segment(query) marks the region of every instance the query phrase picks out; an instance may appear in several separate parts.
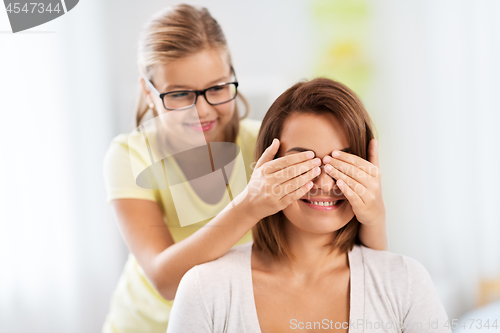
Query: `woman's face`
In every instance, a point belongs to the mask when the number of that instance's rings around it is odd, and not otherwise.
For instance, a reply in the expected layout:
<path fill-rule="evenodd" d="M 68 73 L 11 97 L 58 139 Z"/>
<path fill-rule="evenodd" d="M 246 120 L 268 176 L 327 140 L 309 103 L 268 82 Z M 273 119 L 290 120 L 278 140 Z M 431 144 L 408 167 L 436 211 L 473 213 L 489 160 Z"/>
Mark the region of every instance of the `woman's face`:
<path fill-rule="evenodd" d="M 283 212 L 290 223 L 287 227 L 293 226 L 303 231 L 314 233 L 331 233 L 345 226 L 354 216 L 351 205 L 336 185 L 334 180 L 321 168 L 321 174 L 313 179 L 314 186 L 305 196 L 289 205 Z M 330 155 L 335 150 L 341 150 L 349 147 L 349 142 L 342 126 L 335 116 L 331 114 L 294 113 L 285 120 L 280 140 L 281 144 L 278 153 L 279 157 L 298 153 L 304 149 L 315 151 L 315 157 L 322 159 L 325 155 Z M 341 199 L 340 205 L 328 206 L 317 204 L 321 201 L 330 203 Z"/>
<path fill-rule="evenodd" d="M 224 141 L 224 129 L 231 119 L 235 110 L 235 100 L 219 105 L 209 105 L 202 95 L 198 97 L 195 108 L 177 111 L 170 111 L 165 109 L 159 96 L 153 92 L 149 88 L 141 78 L 141 83 L 148 105 L 153 102 L 163 126 L 171 143 L 182 143 L 197 146 L 204 142 Z M 160 93 L 179 90 L 202 90 L 220 83 L 235 81 L 227 60 L 227 53 L 214 49 L 206 49 L 199 52 L 163 65 L 156 66 L 152 77 L 155 87 Z"/>

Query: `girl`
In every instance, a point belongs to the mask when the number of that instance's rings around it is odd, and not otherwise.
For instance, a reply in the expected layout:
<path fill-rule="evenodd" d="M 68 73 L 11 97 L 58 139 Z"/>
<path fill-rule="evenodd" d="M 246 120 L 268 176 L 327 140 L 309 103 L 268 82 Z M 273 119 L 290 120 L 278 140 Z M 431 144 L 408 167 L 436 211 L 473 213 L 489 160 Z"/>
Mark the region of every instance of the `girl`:
<path fill-rule="evenodd" d="M 305 152 L 281 159 L 280 164 L 287 173 L 280 179 L 288 184 L 287 193 L 282 193 L 279 201 L 269 201 L 266 195 L 245 187 L 252 173 L 251 165 L 260 122 L 241 117 L 235 101 L 243 98 L 237 91 L 237 80 L 225 38 L 219 25 L 205 8 L 197 8 L 187 5 L 178 5 L 159 12 L 145 26 L 139 41 L 138 60 L 140 73 L 140 92 L 136 121 L 138 128 L 142 125 L 146 114 L 152 112 L 154 119 L 172 115 L 173 124 L 165 122 L 166 128 L 175 128 L 176 137 L 165 138 L 165 147 L 174 148 L 192 144 L 192 137 L 202 133 L 207 144 L 218 142 L 234 143 L 240 147 L 244 165 L 236 163 L 227 178 L 231 189 L 238 188 L 237 179 L 230 174 L 243 170 L 247 176 L 242 189 L 233 193 L 234 199 L 229 206 L 223 199 L 226 187 L 215 189 L 186 185 L 186 191 L 191 194 L 189 205 L 194 205 L 209 218 L 201 222 L 181 227 L 178 208 L 188 205 L 175 205 L 171 188 L 144 188 L 134 174 L 134 170 L 147 170 L 149 160 L 148 151 L 142 150 L 130 143 L 128 134 L 121 134 L 114 138 L 105 156 L 104 171 L 108 203 L 112 204 L 121 234 L 130 252 L 118 285 L 112 296 L 110 310 L 104 323 L 103 332 L 165 332 L 173 299 L 182 276 L 192 267 L 221 257 L 233 246 L 251 241 L 251 228 L 262 218 L 256 213 L 263 207 L 268 214 L 276 213 L 308 192 L 307 182 L 314 178 L 314 168 L 322 162 Z M 369 211 L 360 206 L 358 211 L 363 217 L 360 235 L 361 242 L 372 248 L 385 249 L 387 241 L 385 230 L 385 213 L 381 191 L 371 193 L 376 199 Z M 199 172 L 199 167 L 206 159 L 194 154 L 173 157 L 180 179 L 193 179 Z M 262 162 L 264 168 L 278 150 L 275 144 L 266 153 Z M 228 85 L 231 89 L 224 99 L 216 98 L 216 93 Z M 370 141 L 372 160 L 376 160 L 376 146 Z M 293 178 L 300 173 L 306 172 L 304 176 Z"/>
<path fill-rule="evenodd" d="M 446 325 L 447 317 L 428 273 L 420 263 L 406 256 L 370 249 L 360 245 L 357 239 L 360 223 L 372 209 L 377 209 L 376 198 L 369 189 L 379 187 L 380 170 L 367 161 L 367 144 L 373 138 L 371 121 L 362 104 L 352 91 L 340 83 L 327 79 L 316 79 L 309 82 L 298 83 L 281 95 L 272 105 L 263 120 L 257 142 L 256 157 L 263 153 L 249 183 L 261 179 L 261 192 L 269 197 L 268 204 L 257 208 L 260 221 L 253 229 L 253 243 L 244 244 L 232 249 L 223 257 L 211 262 L 196 266 L 185 274 L 179 285 L 167 332 L 273 332 L 334 330 L 344 332 L 382 331 L 387 332 L 452 332 Z M 310 149 L 323 161 L 324 168 L 313 180 L 313 188 L 276 214 L 269 208 L 276 200 L 272 193 L 286 191 L 285 185 L 269 186 L 274 180 L 283 178 L 281 166 L 285 158 L 294 159 Z M 279 138 L 278 158 L 267 162 L 265 148 L 273 142 L 274 149 L 278 146 L 275 138 Z"/>

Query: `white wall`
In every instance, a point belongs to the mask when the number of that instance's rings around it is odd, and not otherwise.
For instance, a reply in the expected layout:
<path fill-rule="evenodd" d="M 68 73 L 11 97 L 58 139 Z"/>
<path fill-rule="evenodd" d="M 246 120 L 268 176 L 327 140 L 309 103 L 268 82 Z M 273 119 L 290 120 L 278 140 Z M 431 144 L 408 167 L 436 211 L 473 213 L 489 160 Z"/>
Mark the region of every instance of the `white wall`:
<path fill-rule="evenodd" d="M 23 32 L 11 34 L 6 12 L 0 8 L 0 109 L 3 126 L 0 132 L 0 255 L 0 332 L 99 332 L 109 307 L 109 300 L 127 255 L 110 209 L 106 204 L 102 174 L 102 161 L 112 136 L 108 77 L 105 71 L 102 33 L 105 14 L 97 1 L 82 1 L 73 11 L 42 26 Z"/>
<path fill-rule="evenodd" d="M 500 276 L 500 243 L 497 239 L 500 232 L 500 214 L 498 210 L 500 177 L 498 173 L 500 154 L 496 137 L 496 127 L 500 120 L 500 108 L 497 101 L 500 91 L 500 25 L 497 18 L 500 13 L 500 2 L 490 1 L 378 1 L 374 9 L 374 55 L 377 71 L 370 98 L 371 111 L 377 115 L 384 179 L 384 193 L 387 205 L 390 249 L 417 258 L 430 271 L 450 317 L 456 318 L 476 304 L 479 279 Z"/>

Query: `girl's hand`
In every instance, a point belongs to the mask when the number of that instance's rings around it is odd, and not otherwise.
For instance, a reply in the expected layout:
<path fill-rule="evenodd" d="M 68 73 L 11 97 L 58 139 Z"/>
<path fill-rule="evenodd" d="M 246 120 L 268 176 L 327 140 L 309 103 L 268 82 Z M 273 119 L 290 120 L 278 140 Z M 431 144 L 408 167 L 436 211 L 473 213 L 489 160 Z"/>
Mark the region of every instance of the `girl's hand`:
<path fill-rule="evenodd" d="M 369 142 L 368 156 L 369 162 L 360 157 L 349 153 L 336 151 L 332 152 L 332 157 L 326 155 L 323 159 L 325 172 L 336 180 L 336 184 L 341 190 L 351 205 L 356 216 L 359 222 L 368 226 L 380 225 L 385 224 L 386 213 L 382 195 L 381 182 L 381 173 L 379 167 L 377 141 L 373 139 Z M 334 154 L 338 152 L 338 157 Z"/>
<path fill-rule="evenodd" d="M 257 162 L 254 169 L 250 180 L 247 186 L 243 192 L 244 198 L 250 206 L 250 213 L 258 220 L 276 213 L 302 197 L 312 188 L 313 184 L 312 180 L 319 175 L 321 162 L 320 158 L 314 158 L 314 153 L 311 151 L 303 152 L 273 159 L 278 151 L 280 143 L 278 139 L 274 139 L 272 144 L 267 148 Z"/>

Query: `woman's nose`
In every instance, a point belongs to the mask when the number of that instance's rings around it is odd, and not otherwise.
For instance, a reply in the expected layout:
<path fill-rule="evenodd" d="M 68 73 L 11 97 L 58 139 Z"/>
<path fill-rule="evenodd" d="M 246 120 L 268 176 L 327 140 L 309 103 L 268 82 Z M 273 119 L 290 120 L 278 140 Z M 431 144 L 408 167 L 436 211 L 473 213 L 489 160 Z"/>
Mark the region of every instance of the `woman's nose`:
<path fill-rule="evenodd" d="M 327 193 L 331 191 L 335 186 L 336 183 L 334 179 L 328 175 L 324 169 L 325 164 L 320 166 L 321 173 L 313 179 L 314 187 L 318 189 L 321 189 L 323 193 Z"/>

